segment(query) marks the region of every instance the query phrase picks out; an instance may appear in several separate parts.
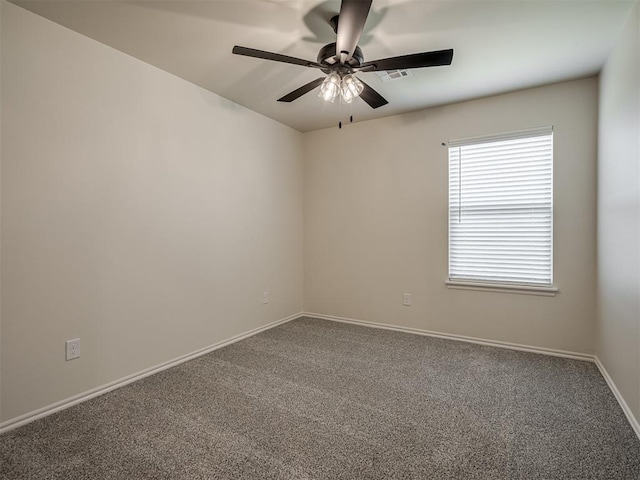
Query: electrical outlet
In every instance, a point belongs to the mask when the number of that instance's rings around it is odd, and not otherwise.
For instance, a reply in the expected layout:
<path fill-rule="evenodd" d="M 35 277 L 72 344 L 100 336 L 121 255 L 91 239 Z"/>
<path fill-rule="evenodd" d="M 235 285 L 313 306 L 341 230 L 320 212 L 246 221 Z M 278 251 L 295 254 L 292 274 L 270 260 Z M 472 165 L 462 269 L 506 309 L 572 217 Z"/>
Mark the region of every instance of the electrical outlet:
<path fill-rule="evenodd" d="M 268 304 L 269 302 L 269 295 L 268 291 L 264 291 L 262 295 L 262 303 L 264 304 Z"/>
<path fill-rule="evenodd" d="M 67 340 L 66 343 L 66 360 L 72 360 L 80 357 L 81 351 L 80 339 L 78 337 L 77 339 Z"/>
<path fill-rule="evenodd" d="M 406 306 L 410 306 L 412 305 L 411 294 L 405 293 L 403 295 L 403 305 Z"/>

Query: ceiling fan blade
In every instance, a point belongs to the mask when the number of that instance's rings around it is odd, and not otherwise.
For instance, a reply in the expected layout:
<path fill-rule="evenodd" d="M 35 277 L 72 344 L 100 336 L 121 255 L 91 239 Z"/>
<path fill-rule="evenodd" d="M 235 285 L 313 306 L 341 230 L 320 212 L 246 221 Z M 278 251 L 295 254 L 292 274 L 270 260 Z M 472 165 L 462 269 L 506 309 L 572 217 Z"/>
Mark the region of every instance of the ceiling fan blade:
<path fill-rule="evenodd" d="M 351 58 L 363 31 L 366 20 L 371 6 L 372 0 L 342 0 L 338 21 L 337 39 L 336 46 L 336 54 L 341 57 L 341 63 L 345 62 Z"/>
<path fill-rule="evenodd" d="M 277 100 L 280 102 L 291 102 L 314 89 L 320 85 L 325 79 L 325 77 L 321 77 L 308 83 L 284 96 Z"/>
<path fill-rule="evenodd" d="M 364 89 L 360 95 L 360 99 L 361 98 L 370 106 L 374 109 L 378 108 L 388 103 L 389 102 L 376 91 L 363 81 L 359 79 L 362 83 L 364 87 Z"/>
<path fill-rule="evenodd" d="M 361 65 L 358 69 L 361 71 L 379 71 L 403 69 L 408 69 L 437 66 L 450 65 L 453 57 L 453 49 L 419 53 L 394 57 L 366 62 Z"/>
<path fill-rule="evenodd" d="M 280 62 L 315 68 L 324 68 L 318 63 L 285 55 L 255 49 L 246 47 L 234 46 L 231 52 L 234 54 Z"/>

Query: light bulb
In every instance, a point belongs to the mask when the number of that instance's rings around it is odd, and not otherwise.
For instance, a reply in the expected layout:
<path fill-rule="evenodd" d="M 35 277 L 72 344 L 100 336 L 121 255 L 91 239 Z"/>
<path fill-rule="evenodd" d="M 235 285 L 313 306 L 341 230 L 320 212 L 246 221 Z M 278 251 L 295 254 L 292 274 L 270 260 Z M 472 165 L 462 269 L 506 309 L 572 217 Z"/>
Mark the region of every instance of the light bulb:
<path fill-rule="evenodd" d="M 318 96 L 322 98 L 327 101 L 333 102 L 340 92 L 340 76 L 336 73 L 332 73 L 328 75 L 321 85 L 320 91 Z"/>
<path fill-rule="evenodd" d="M 351 74 L 349 74 L 344 76 L 341 83 L 341 88 L 342 98 L 345 103 L 351 103 L 353 99 L 357 97 L 361 94 L 364 89 L 364 86 L 362 82 Z"/>

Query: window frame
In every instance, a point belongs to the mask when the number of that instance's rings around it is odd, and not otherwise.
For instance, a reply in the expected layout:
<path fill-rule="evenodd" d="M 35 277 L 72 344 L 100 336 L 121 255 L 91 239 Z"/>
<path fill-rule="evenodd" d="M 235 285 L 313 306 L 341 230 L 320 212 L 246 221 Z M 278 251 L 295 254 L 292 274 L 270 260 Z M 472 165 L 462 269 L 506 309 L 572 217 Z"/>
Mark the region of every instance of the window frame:
<path fill-rule="evenodd" d="M 548 296 L 555 296 L 559 291 L 555 283 L 554 269 L 555 265 L 554 258 L 554 180 L 555 146 L 552 126 L 545 126 L 536 128 L 472 137 L 449 141 L 447 145 L 447 204 L 448 236 L 447 245 L 448 249 L 447 256 L 447 279 L 444 284 L 449 288 L 457 289 L 526 294 Z M 546 135 L 551 135 L 551 201 L 550 212 L 551 216 L 550 229 L 551 246 L 549 254 L 550 268 L 550 284 L 545 284 L 495 281 L 484 279 L 467 279 L 451 278 L 451 180 L 450 149 L 465 146 L 536 137 Z"/>

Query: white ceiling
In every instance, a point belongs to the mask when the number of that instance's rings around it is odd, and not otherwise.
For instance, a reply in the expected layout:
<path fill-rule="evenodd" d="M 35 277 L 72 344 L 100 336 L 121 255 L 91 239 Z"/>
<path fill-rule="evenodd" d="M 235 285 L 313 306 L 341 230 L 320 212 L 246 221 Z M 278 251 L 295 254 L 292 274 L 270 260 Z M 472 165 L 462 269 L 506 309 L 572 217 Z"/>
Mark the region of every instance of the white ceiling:
<path fill-rule="evenodd" d="M 203 87 L 213 92 L 301 131 L 307 131 L 336 125 L 353 114 L 355 122 L 550 83 L 593 75 L 599 72 L 633 4 L 633 0 L 520 0 L 484 1 L 374 0 L 360 45 L 365 55 L 365 61 L 418 52 L 454 48 L 452 66 L 416 69 L 411 77 L 384 83 L 373 73 L 361 73 L 362 78 L 386 98 L 390 104 L 374 110 L 359 99 L 350 105 L 330 104 L 321 100 L 314 91 L 289 104 L 276 102 L 279 97 L 320 76 L 316 69 L 233 55 L 232 46 L 238 45 L 270 51 L 315 61 L 318 51 L 322 45 L 336 40 L 327 20 L 339 11 L 340 0 L 214 0 L 210 1 L 12 0 L 16 4 Z"/>

